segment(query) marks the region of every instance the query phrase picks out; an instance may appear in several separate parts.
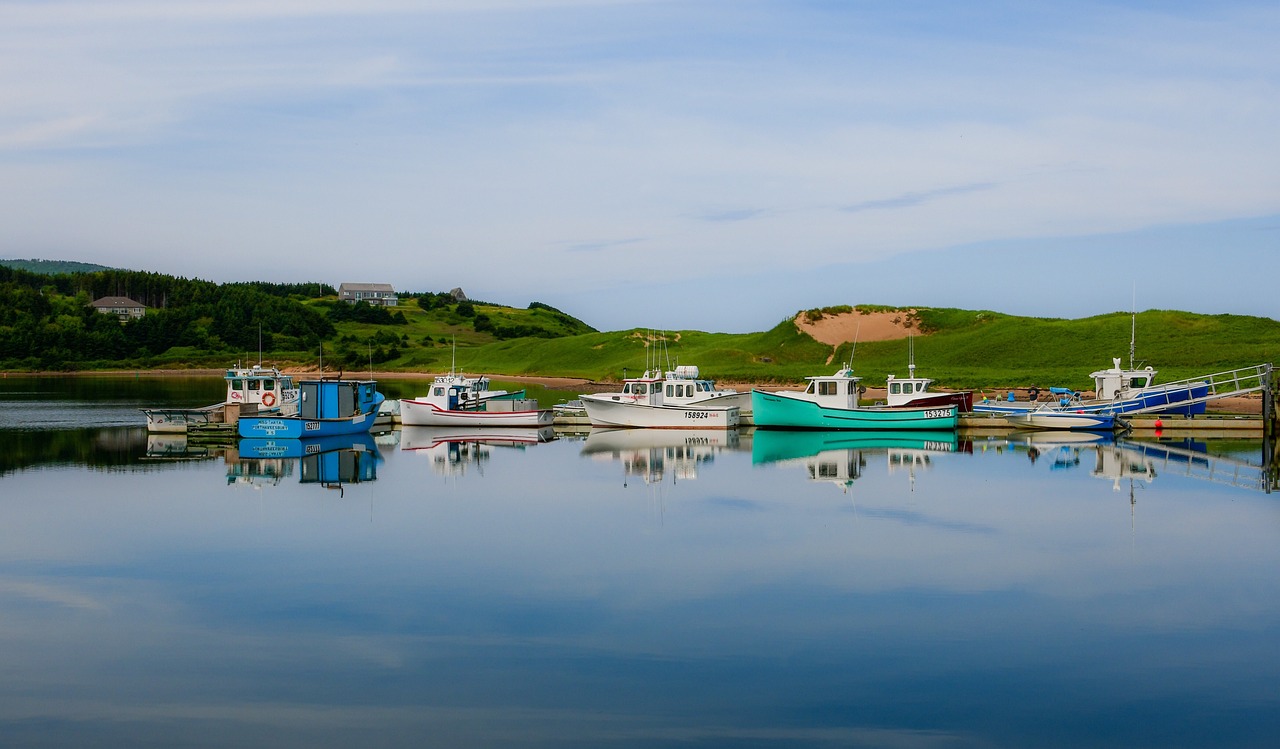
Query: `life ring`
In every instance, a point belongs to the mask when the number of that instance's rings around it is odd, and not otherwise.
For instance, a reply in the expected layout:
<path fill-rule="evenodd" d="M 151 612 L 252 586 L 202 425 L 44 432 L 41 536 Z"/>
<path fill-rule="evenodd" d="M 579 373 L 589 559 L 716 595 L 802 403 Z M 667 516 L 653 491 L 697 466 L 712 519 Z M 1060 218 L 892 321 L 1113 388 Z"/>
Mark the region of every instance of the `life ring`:
<path fill-rule="evenodd" d="M 268 392 L 263 394 L 261 401 L 262 405 L 269 407 L 273 406 L 276 401 L 275 394 Z"/>

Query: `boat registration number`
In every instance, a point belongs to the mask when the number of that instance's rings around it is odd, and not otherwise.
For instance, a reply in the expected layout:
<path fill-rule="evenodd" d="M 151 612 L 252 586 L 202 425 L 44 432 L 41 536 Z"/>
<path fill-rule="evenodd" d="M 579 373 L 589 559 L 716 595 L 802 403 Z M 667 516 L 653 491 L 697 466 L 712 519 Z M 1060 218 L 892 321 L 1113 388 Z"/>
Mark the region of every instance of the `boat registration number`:
<path fill-rule="evenodd" d="M 949 409 L 930 409 L 924 411 L 924 418 L 947 418 L 952 415 L 952 411 Z"/>
<path fill-rule="evenodd" d="M 685 411 L 685 419 L 706 419 L 710 418 L 710 413 L 706 411 Z"/>
<path fill-rule="evenodd" d="M 317 431 L 321 428 L 321 424 L 318 422 L 304 422 L 304 431 Z"/>

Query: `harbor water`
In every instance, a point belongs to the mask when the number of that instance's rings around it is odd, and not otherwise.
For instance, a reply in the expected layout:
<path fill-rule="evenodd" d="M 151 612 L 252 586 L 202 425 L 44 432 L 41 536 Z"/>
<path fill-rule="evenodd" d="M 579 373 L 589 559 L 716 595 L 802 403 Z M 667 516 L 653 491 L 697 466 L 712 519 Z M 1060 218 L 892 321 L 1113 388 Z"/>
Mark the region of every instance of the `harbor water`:
<path fill-rule="evenodd" d="M 646 430 L 498 430 L 488 436 L 407 427 L 301 452 L 284 445 L 191 443 L 181 436 L 147 434 L 137 407 L 208 404 L 220 398 L 221 382 L 151 378 L 10 378 L 0 383 L 0 746 L 383 747 L 1264 747 L 1280 738 L 1280 498 L 1267 491 L 1260 440 L 1081 436 Z"/>

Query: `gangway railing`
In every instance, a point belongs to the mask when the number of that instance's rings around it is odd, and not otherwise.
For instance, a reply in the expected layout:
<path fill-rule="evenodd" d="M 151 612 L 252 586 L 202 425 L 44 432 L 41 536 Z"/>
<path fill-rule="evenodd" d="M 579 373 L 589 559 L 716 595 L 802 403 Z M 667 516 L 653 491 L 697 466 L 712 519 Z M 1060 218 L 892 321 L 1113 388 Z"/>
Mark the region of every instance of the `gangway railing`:
<path fill-rule="evenodd" d="M 1170 475 L 1177 475 L 1250 490 L 1267 492 L 1266 468 L 1241 459 L 1201 452 L 1166 444 L 1136 441 L 1117 441 L 1117 444 L 1138 449 L 1153 461 L 1153 466 Z"/>
<path fill-rule="evenodd" d="M 1271 364 L 1260 364 L 1228 371 L 1164 383 L 1156 387 L 1170 391 L 1164 403 L 1153 403 L 1145 407 L 1128 411 L 1127 413 L 1144 413 L 1161 411 L 1171 405 L 1179 406 L 1197 404 L 1228 397 L 1233 397 L 1262 391 L 1268 387 L 1268 380 L 1271 370 Z M 1208 384 L 1208 391 L 1205 396 L 1193 398 L 1175 398 L 1176 393 L 1185 394 L 1186 389 L 1202 386 Z M 1145 400 L 1151 401 L 1152 394 L 1143 395 Z"/>

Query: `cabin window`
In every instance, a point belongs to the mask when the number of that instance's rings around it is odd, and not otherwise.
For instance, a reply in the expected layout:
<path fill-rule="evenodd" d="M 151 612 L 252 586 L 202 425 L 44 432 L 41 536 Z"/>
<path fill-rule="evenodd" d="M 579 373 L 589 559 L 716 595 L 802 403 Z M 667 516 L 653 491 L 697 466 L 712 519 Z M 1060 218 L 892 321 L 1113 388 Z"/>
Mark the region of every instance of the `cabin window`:
<path fill-rule="evenodd" d="M 647 394 L 647 388 L 646 384 L 642 383 L 636 383 L 634 386 L 634 393 L 638 395 L 643 395 Z"/>
<path fill-rule="evenodd" d="M 244 381 L 240 379 L 232 379 L 230 385 L 230 389 L 238 391 L 244 389 Z"/>
<path fill-rule="evenodd" d="M 890 388 L 889 390 L 890 394 L 896 395 L 901 393 L 901 387 L 900 383 L 890 383 Z"/>
<path fill-rule="evenodd" d="M 812 381 L 810 381 L 804 392 L 811 395 L 815 393 L 815 383 Z"/>
<path fill-rule="evenodd" d="M 248 382 L 248 389 L 251 391 L 255 391 L 259 390 L 260 386 L 260 381 L 255 379 L 249 379 Z"/>
<path fill-rule="evenodd" d="M 838 395 L 838 383 L 829 381 L 818 382 L 818 395 Z"/>
<path fill-rule="evenodd" d="M 445 393 L 443 387 L 436 387 L 434 390 L 434 396 L 443 396 Z"/>
<path fill-rule="evenodd" d="M 857 381 L 849 381 L 847 391 L 849 395 L 855 395 L 857 391 Z"/>
<path fill-rule="evenodd" d="M 666 387 L 666 396 L 671 398 L 674 394 L 675 386 L 668 384 Z"/>
<path fill-rule="evenodd" d="M 275 381 L 271 379 L 266 379 L 262 381 L 262 386 L 263 390 L 267 391 L 271 391 L 275 390 Z"/>

